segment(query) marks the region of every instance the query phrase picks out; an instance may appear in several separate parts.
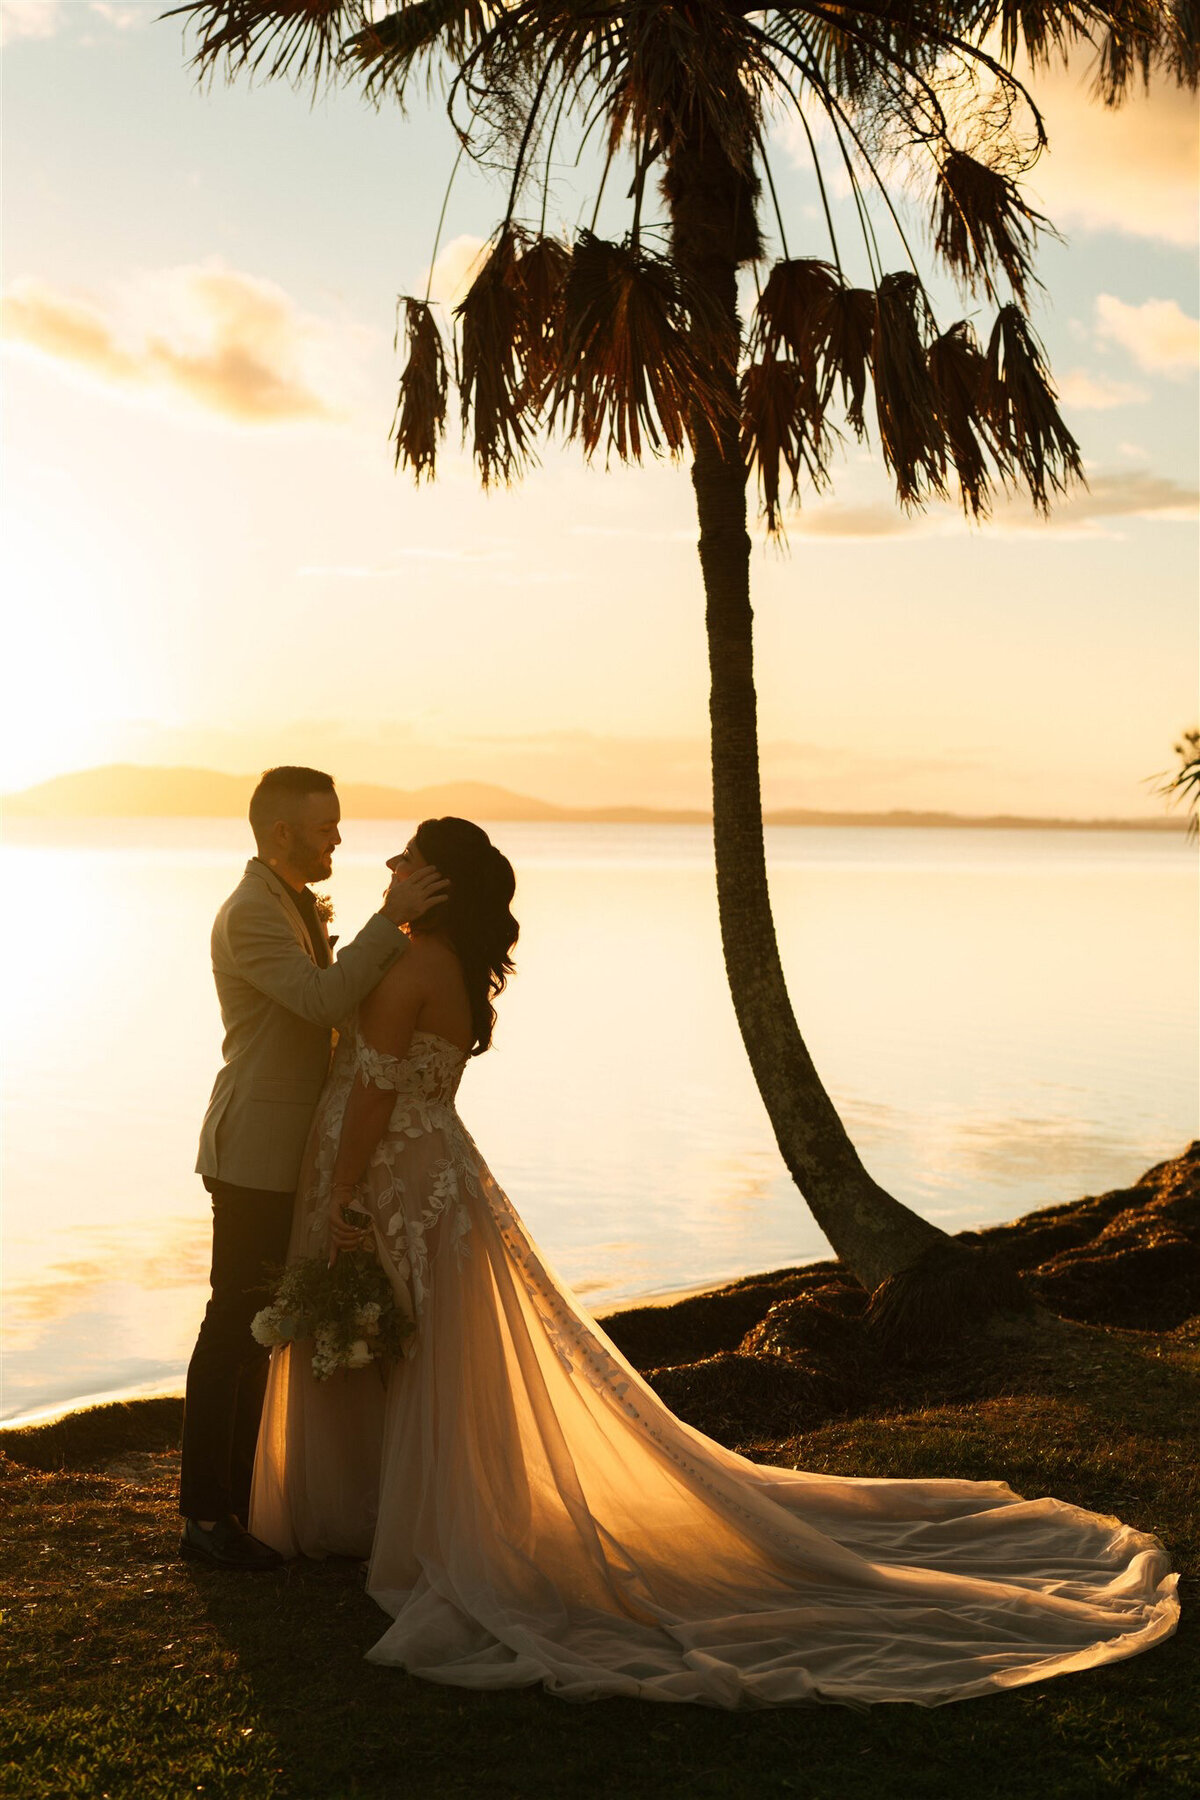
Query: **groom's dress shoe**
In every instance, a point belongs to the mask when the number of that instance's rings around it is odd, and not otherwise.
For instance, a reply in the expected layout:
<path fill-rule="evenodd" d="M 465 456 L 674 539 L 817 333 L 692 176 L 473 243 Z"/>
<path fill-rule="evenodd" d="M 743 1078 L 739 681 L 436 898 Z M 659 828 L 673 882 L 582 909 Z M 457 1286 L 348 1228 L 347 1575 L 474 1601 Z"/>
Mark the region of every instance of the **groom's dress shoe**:
<path fill-rule="evenodd" d="M 272 1569 L 280 1566 L 284 1559 L 278 1552 L 250 1534 L 235 1516 L 231 1515 L 206 1529 L 193 1519 L 186 1519 L 180 1541 L 180 1552 L 185 1557 L 224 1568 L 252 1571 Z"/>

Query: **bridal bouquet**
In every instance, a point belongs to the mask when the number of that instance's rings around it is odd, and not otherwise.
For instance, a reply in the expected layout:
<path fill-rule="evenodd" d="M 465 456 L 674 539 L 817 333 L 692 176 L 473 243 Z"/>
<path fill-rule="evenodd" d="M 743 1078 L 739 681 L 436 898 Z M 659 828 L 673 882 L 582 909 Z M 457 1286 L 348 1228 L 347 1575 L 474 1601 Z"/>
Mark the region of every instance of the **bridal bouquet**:
<path fill-rule="evenodd" d="M 357 1369 L 381 1358 L 396 1358 L 413 1327 L 397 1306 L 389 1281 L 373 1252 L 361 1250 L 341 1253 L 331 1269 L 324 1258 L 316 1255 L 291 1264 L 283 1272 L 271 1303 L 255 1315 L 250 1328 L 257 1342 L 268 1346 L 313 1341 L 312 1370 L 320 1381 L 340 1369 Z"/>

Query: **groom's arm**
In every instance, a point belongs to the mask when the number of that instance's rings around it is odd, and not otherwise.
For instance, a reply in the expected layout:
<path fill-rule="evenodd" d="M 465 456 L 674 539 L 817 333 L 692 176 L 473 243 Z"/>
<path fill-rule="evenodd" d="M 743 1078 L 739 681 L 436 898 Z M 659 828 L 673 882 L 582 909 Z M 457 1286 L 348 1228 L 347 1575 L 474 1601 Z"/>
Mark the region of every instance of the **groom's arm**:
<path fill-rule="evenodd" d="M 213 937 L 214 968 L 237 975 L 294 1014 L 312 1024 L 331 1029 L 343 1020 L 406 950 L 409 940 L 383 912 L 373 915 L 353 940 L 341 947 L 334 963 L 319 969 L 304 952 L 279 905 L 266 895 L 233 903 Z"/>

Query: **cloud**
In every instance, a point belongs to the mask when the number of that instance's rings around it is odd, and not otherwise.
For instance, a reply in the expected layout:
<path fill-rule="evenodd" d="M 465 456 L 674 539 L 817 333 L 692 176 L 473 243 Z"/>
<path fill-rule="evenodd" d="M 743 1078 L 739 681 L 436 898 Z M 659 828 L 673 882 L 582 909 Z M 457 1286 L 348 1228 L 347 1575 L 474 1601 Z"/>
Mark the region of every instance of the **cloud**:
<path fill-rule="evenodd" d="M 1189 317 L 1175 300 L 1149 299 L 1138 305 L 1128 304 L 1109 294 L 1100 294 L 1095 303 L 1096 335 L 1099 340 L 1120 345 L 1142 369 L 1162 373 L 1188 372 L 1200 365 L 1200 321 Z"/>
<path fill-rule="evenodd" d="M 115 4 L 110 0 L 90 0 L 86 8 L 76 6 L 69 11 L 63 0 L 0 0 L 0 47 L 22 39 L 47 39 L 57 34 L 70 15 L 77 20 L 82 15 L 88 19 L 96 18 L 116 30 L 123 31 L 152 22 L 158 17 L 158 7 L 153 4 Z"/>
<path fill-rule="evenodd" d="M 1093 95 L 1094 69 L 1078 63 L 1070 69 L 1053 68 L 1026 77 L 1046 119 L 1050 144 L 1026 182 L 1056 225 L 1162 239 L 1177 245 L 1194 245 L 1198 235 L 1195 177 L 1196 112 L 1194 96 L 1158 77 L 1147 92 L 1137 88 L 1119 108 L 1107 108 Z"/>
<path fill-rule="evenodd" d="M 62 22 L 64 15 L 60 0 L 0 0 L 0 46 L 8 46 L 21 39 L 43 39 L 54 35 Z"/>
<path fill-rule="evenodd" d="M 1200 493 L 1167 477 L 1136 470 L 1093 477 L 1087 490 L 1074 490 L 1055 504 L 1048 519 L 1040 517 L 1025 497 L 998 498 L 990 521 L 982 527 L 983 532 L 1086 531 L 1102 520 L 1123 517 L 1153 519 L 1162 522 L 1192 522 L 1200 506 Z M 935 504 L 922 513 L 907 515 L 896 505 L 883 502 L 854 507 L 832 504 L 811 506 L 788 517 L 787 532 L 803 536 L 863 539 L 924 536 L 975 529 L 950 504 Z"/>
<path fill-rule="evenodd" d="M 1148 398 L 1147 391 L 1136 385 L 1115 380 L 1102 374 L 1094 375 L 1082 369 L 1077 369 L 1067 373 L 1058 383 L 1059 398 L 1064 405 L 1080 410 L 1103 410 L 1143 402 Z"/>
<path fill-rule="evenodd" d="M 16 281 L 5 296 L 2 328 L 5 339 L 113 387 L 183 397 L 197 408 L 246 426 L 326 420 L 337 416 L 331 393 L 345 387 L 344 345 L 331 324 L 304 313 L 280 287 L 213 261 L 147 275 L 110 305 L 60 292 L 35 278 Z"/>
<path fill-rule="evenodd" d="M 468 234 L 456 237 L 443 247 L 437 256 L 431 271 L 428 266 L 422 271 L 415 292 L 423 294 L 428 283 L 431 301 L 440 302 L 450 312 L 463 300 L 482 263 L 488 240 Z"/>

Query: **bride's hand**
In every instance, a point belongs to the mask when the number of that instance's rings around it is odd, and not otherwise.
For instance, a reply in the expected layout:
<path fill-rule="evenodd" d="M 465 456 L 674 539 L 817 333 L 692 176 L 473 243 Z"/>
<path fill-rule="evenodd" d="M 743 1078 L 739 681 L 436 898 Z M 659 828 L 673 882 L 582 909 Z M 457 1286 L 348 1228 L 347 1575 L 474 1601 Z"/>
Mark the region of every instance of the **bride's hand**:
<path fill-rule="evenodd" d="M 352 1188 L 338 1186 L 332 1192 L 328 1212 L 329 1266 L 333 1267 L 340 1251 L 348 1251 L 360 1248 L 369 1235 L 370 1217 L 355 1201 Z M 361 1227 L 347 1221 L 346 1212 L 352 1212 L 363 1220 Z"/>

